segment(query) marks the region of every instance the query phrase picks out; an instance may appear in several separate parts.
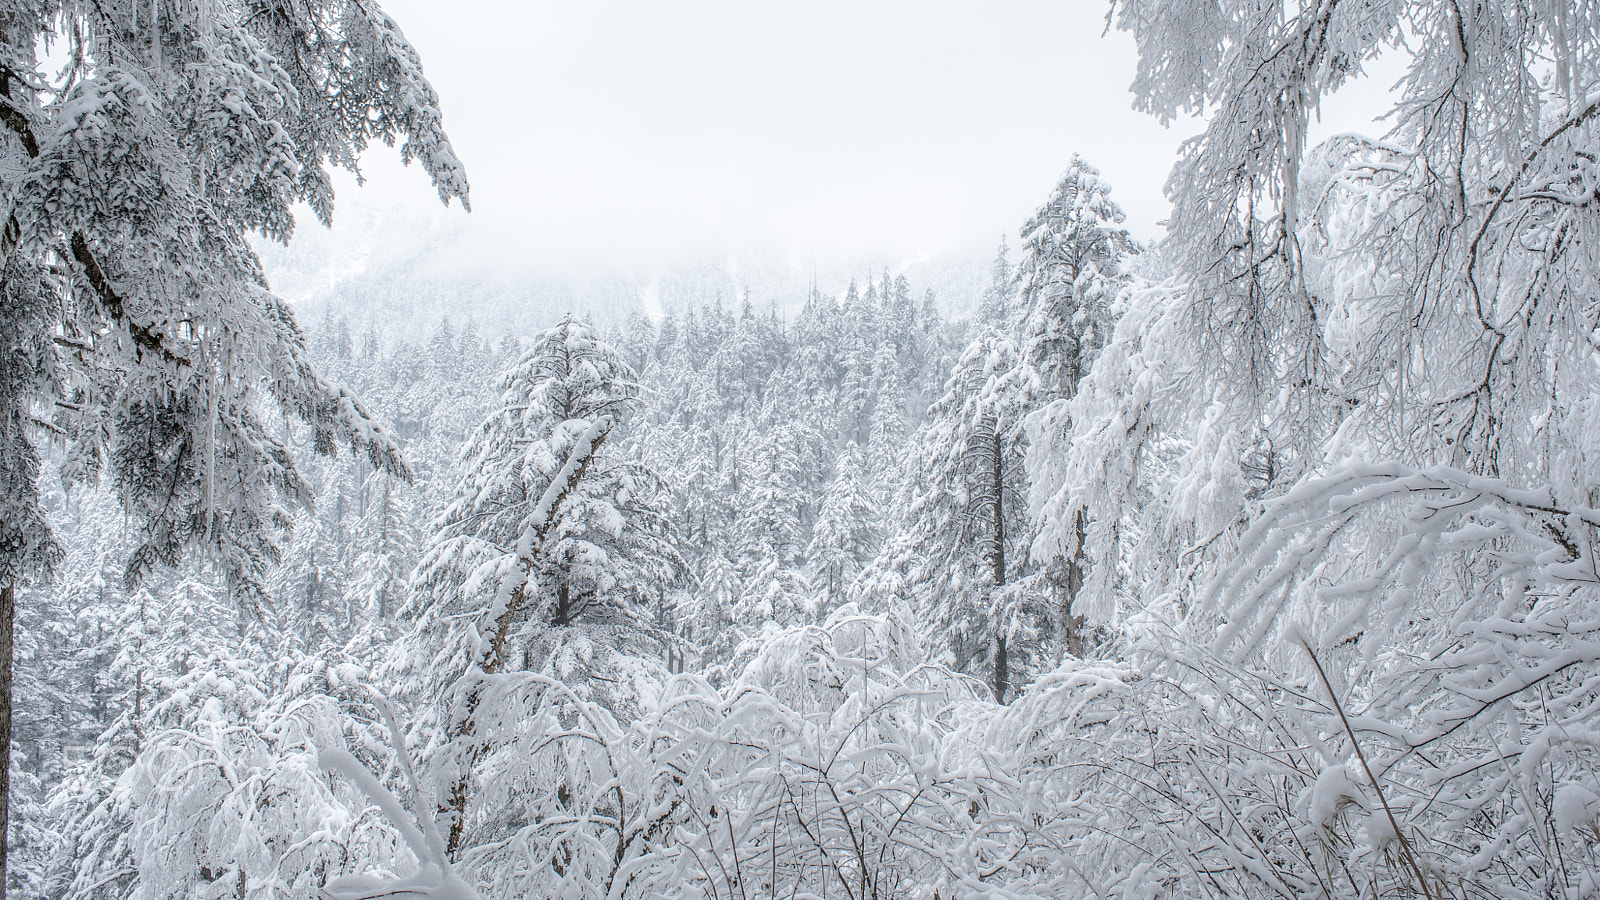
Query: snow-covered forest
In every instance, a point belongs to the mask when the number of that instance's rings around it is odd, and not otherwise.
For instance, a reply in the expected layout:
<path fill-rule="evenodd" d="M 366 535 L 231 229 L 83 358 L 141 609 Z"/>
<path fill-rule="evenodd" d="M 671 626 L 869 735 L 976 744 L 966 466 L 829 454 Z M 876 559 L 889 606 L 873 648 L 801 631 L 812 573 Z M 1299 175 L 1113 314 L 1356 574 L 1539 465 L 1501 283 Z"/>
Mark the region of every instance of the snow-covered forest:
<path fill-rule="evenodd" d="M 396 328 L 382 301 L 332 297 L 296 308 L 272 294 L 257 248 L 334 214 L 332 171 L 379 152 L 419 164 L 445 203 L 468 204 L 468 180 L 417 52 L 375 0 L 0 0 L 0 159 L 0 745 L 0 891 L 49 900 L 483 898 L 978 898 L 1564 898 L 1600 895 L 1600 3 L 1591 1 L 1113 0 L 1106 23 L 1138 46 L 1133 106 L 1161 120 L 1201 123 L 1164 178 L 1172 213 L 1159 240 L 1138 240 L 1095 161 L 1067 153 L 1058 183 L 1000 244 L 975 296 L 950 298 L 882 265 L 836 287 L 814 283 L 797 309 L 747 290 L 672 298 L 658 309 L 439 315 L 425 338 Z M 1382 133 L 1308 139 L 1323 102 L 1380 58 L 1404 62 Z"/>

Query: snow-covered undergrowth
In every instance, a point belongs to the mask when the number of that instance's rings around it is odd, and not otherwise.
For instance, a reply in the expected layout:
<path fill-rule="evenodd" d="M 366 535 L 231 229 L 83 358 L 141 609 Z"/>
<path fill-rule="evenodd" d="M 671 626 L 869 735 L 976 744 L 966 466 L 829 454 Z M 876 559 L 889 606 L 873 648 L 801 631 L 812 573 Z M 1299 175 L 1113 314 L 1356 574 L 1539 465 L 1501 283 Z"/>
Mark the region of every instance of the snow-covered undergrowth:
<path fill-rule="evenodd" d="M 1456 627 L 1440 624 L 1477 663 L 1320 645 L 1304 630 L 1269 651 L 1300 662 L 1247 655 L 1238 663 L 1150 620 L 1130 664 L 1070 662 L 1047 674 L 1009 706 L 994 705 L 984 683 L 928 663 L 909 616 L 843 607 L 821 625 L 791 628 L 769 641 L 736 683 L 718 689 L 693 674 L 669 677 L 627 723 L 543 673 L 498 675 L 478 788 L 468 809 L 465 849 L 451 862 L 444 857 L 435 815 L 453 773 L 402 752 L 355 670 L 307 662 L 287 700 L 268 703 L 248 673 L 198 669 L 167 703 L 175 727 L 152 736 L 114 789 L 82 818 L 85 851 L 105 858 L 81 869 L 72 896 L 211 897 L 370 897 L 960 897 L 1481 896 L 1588 895 L 1600 807 L 1585 706 L 1600 657 L 1563 656 L 1531 691 L 1537 673 L 1515 665 L 1495 677 L 1491 650 L 1497 640 L 1547 641 L 1552 622 L 1523 616 Z M 1395 714 L 1429 678 L 1443 680 L 1438 701 Z M 1485 699 L 1523 689 L 1494 715 L 1481 715 Z"/>

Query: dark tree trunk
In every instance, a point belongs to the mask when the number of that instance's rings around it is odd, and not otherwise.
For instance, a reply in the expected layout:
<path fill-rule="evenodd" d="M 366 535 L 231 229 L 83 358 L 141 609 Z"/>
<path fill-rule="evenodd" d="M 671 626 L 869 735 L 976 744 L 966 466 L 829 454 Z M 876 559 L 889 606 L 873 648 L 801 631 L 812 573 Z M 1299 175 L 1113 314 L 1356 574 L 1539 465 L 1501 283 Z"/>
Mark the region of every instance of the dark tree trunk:
<path fill-rule="evenodd" d="M 991 553 L 992 577 L 994 591 L 998 594 L 1006 584 L 1004 487 L 1004 461 L 1001 438 L 997 429 L 992 437 L 992 485 L 993 545 Z M 1009 682 L 1009 664 L 1004 630 L 1005 624 L 1002 617 L 996 627 L 993 667 L 993 689 L 996 703 L 1005 703 Z M 992 611 L 998 616 L 1002 612 L 998 607 Z"/>
<path fill-rule="evenodd" d="M 570 619 L 570 589 L 568 585 L 562 583 L 557 590 L 557 603 L 554 615 L 553 624 L 559 627 L 564 627 L 571 624 Z"/>
<path fill-rule="evenodd" d="M 1006 703 L 1006 693 L 1008 688 L 1009 674 L 1007 643 L 1004 632 L 1000 631 L 995 635 L 994 646 L 993 690 L 996 703 L 1002 704 Z"/>
<path fill-rule="evenodd" d="M 1068 652 L 1077 657 L 1082 657 L 1082 642 L 1078 630 L 1077 602 L 1086 579 L 1086 549 L 1087 515 L 1085 510 L 1079 509 L 1076 515 L 1075 525 L 1077 549 L 1068 564 L 1067 573 L 1067 593 L 1061 618 L 1063 633 L 1061 639 Z"/>

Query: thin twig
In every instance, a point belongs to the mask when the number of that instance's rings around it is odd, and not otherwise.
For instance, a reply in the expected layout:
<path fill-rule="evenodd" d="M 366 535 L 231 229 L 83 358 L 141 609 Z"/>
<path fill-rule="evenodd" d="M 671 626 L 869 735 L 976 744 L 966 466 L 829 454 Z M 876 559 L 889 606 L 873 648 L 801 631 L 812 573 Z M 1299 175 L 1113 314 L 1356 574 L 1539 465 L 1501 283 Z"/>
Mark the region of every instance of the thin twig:
<path fill-rule="evenodd" d="M 1365 755 L 1341 704 L 1319 660 L 1306 639 L 1302 636 L 1300 643 L 1309 656 L 1338 715 L 1360 763 L 1389 821 L 1391 828 L 1400 844 L 1404 857 L 1417 878 L 1420 889 L 1428 900 L 1436 900 L 1427 880 L 1403 831 L 1366 759 Z"/>

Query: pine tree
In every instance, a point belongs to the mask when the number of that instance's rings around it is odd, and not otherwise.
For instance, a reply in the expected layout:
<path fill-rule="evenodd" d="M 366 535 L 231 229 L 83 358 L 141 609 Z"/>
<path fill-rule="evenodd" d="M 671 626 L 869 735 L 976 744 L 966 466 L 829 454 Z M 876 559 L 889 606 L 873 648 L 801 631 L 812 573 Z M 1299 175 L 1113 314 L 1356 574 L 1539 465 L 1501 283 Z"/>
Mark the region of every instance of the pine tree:
<path fill-rule="evenodd" d="M 840 430 L 848 440 L 865 443 L 872 413 L 873 393 L 873 354 L 879 343 L 877 291 L 869 278 L 866 294 L 858 297 L 853 280 L 843 308 L 842 331 L 840 338 L 844 376 L 840 392 Z"/>
<path fill-rule="evenodd" d="M 429 363 L 436 377 L 445 382 L 455 382 L 459 376 L 460 350 L 456 335 L 449 317 L 444 316 L 429 339 L 428 348 Z"/>
<path fill-rule="evenodd" d="M 1036 421 L 1043 444 L 1061 440 L 1071 431 L 1066 409 L 1043 410 L 1050 403 L 1064 403 L 1075 395 L 1098 350 L 1109 340 L 1112 323 L 1111 303 L 1117 293 L 1121 257 L 1134 249 L 1130 237 L 1119 226 L 1125 214 L 1109 197 L 1110 188 L 1096 170 L 1076 154 L 1049 199 L 1022 228 L 1024 253 L 1016 275 L 1022 304 L 1021 347 L 1023 364 L 1031 371 L 1030 406 L 1040 411 Z M 1071 547 L 1050 556 L 1051 567 L 1063 570 L 1055 588 L 1062 594 L 1053 622 L 1059 640 L 1077 650 L 1080 596 L 1087 579 L 1089 518 L 1087 503 L 1077 503 L 1073 514 Z M 1101 590 L 1111 582 L 1102 578 Z M 1041 456 L 1053 450 L 1041 447 Z"/>
<path fill-rule="evenodd" d="M 1009 331 L 1016 319 L 1017 298 L 1007 241 L 1002 237 L 995 258 L 990 266 L 989 281 L 985 287 L 970 326 L 975 332 L 985 329 Z"/>
<path fill-rule="evenodd" d="M 873 365 L 876 396 L 866 452 L 867 479 L 873 493 L 881 503 L 892 489 L 903 461 L 903 451 L 907 433 L 905 380 L 892 352 L 885 344 L 880 346 Z"/>
<path fill-rule="evenodd" d="M 482 336 L 476 318 L 469 318 L 458 336 L 459 374 L 464 379 L 480 379 L 491 375 L 494 370 L 489 369 L 489 360 L 493 350 Z"/>
<path fill-rule="evenodd" d="M 777 556 L 768 556 L 761 559 L 753 572 L 745 579 L 743 591 L 734 608 L 732 618 L 740 632 L 748 639 L 760 634 L 768 626 L 790 627 L 815 621 L 816 615 L 810 584 L 800 569 L 784 564 Z M 748 648 L 738 648 L 736 654 L 748 652 Z"/>
<path fill-rule="evenodd" d="M 804 546 L 802 513 L 804 493 L 801 489 L 805 475 L 798 456 L 799 448 L 791 437 L 797 430 L 778 426 L 748 437 L 748 476 L 744 478 L 738 501 L 739 529 L 736 539 L 742 567 L 750 578 L 765 569 L 767 560 L 776 560 L 780 567 L 787 568 L 797 563 Z"/>
<path fill-rule="evenodd" d="M 738 599 L 743 595 L 742 580 L 735 565 L 714 546 L 710 546 L 701 566 L 688 615 L 688 635 L 700 649 L 698 671 L 707 671 L 730 661 L 738 643 L 737 633 L 733 629 Z"/>
<path fill-rule="evenodd" d="M 386 625 L 398 609 L 405 590 L 406 580 L 415 563 L 416 539 L 413 528 L 417 520 L 412 499 L 395 478 L 384 473 L 373 476 L 379 483 L 374 490 L 375 496 L 361 522 L 360 535 L 356 543 L 354 597 L 363 615 L 379 624 Z"/>
<path fill-rule="evenodd" d="M 1126 216 L 1109 197 L 1110 188 L 1096 170 L 1076 154 L 1048 200 L 1022 228 L 1024 253 L 1016 274 L 1022 308 L 1022 351 L 1024 360 L 1041 376 L 1046 400 L 1072 396 L 1096 349 L 1105 343 L 1110 321 L 1109 303 L 1114 295 L 1120 257 L 1133 248 L 1126 231 L 1118 227 Z"/>

